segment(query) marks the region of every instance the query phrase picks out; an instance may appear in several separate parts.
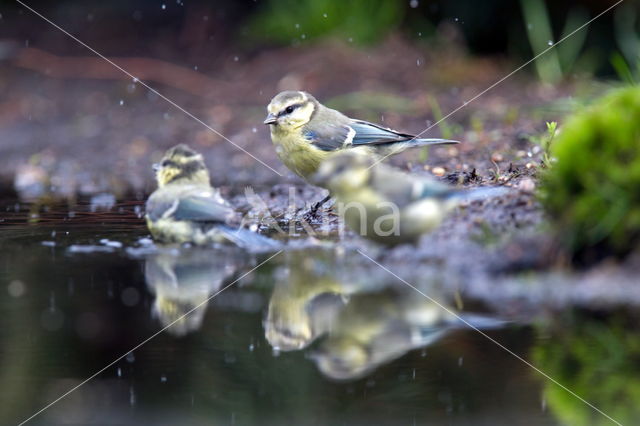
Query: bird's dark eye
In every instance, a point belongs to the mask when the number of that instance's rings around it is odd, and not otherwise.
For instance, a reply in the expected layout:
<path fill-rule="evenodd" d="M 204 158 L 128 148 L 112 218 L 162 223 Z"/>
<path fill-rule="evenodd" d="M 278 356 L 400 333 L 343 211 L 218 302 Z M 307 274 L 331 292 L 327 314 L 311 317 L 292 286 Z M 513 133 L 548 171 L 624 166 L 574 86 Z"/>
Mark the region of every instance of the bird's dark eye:
<path fill-rule="evenodd" d="M 167 167 L 170 163 L 170 161 L 168 160 L 164 160 L 160 163 L 161 167 Z"/>
<path fill-rule="evenodd" d="M 292 106 L 288 106 L 285 110 L 286 113 L 288 114 L 292 113 L 295 109 L 295 106 L 291 105 Z"/>

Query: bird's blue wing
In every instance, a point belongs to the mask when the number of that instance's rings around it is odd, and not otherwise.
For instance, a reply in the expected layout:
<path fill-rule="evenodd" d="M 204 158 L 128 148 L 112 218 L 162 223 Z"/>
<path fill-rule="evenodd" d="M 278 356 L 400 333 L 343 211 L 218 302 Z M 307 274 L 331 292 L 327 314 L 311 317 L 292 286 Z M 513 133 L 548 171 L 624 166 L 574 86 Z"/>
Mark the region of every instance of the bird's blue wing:
<path fill-rule="evenodd" d="M 342 125 L 325 125 L 321 127 L 313 130 L 309 129 L 303 131 L 304 138 L 317 148 L 323 151 L 334 151 L 345 147 L 345 142 L 349 134 L 349 127 Z"/>
<path fill-rule="evenodd" d="M 312 145 L 324 151 L 334 151 L 352 146 L 373 145 L 405 141 L 410 140 L 414 136 L 407 134 L 396 132 L 368 122 L 357 120 L 353 120 L 348 124 L 327 124 L 311 129 L 304 130 L 303 135 Z"/>
<path fill-rule="evenodd" d="M 311 129 L 307 129 L 303 131 L 303 137 L 307 140 L 314 146 L 324 151 L 333 151 L 346 148 L 361 146 L 375 146 L 389 144 L 406 143 L 410 146 L 419 146 L 441 144 L 454 144 L 459 142 L 445 139 L 419 138 L 411 134 L 403 133 L 368 122 L 360 120 L 352 120 L 345 124 L 322 124 Z"/>
<path fill-rule="evenodd" d="M 348 125 L 355 133 L 353 136 L 352 144 L 356 146 L 359 145 L 381 144 L 408 141 L 416 136 L 395 131 L 369 122 L 358 120 L 354 120 Z"/>
<path fill-rule="evenodd" d="M 234 211 L 231 207 L 219 202 L 216 198 L 210 197 L 189 196 L 167 200 L 158 200 L 150 199 L 147 205 L 147 213 L 152 220 L 156 220 L 162 218 L 171 218 L 175 220 L 180 220 L 200 222 L 225 222 L 234 215 Z"/>

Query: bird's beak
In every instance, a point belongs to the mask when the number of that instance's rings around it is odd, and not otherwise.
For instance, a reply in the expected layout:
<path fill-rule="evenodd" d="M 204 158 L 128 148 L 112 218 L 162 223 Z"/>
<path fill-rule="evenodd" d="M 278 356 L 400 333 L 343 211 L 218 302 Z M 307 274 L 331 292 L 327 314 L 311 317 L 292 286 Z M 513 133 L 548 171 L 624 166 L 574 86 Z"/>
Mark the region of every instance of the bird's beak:
<path fill-rule="evenodd" d="M 263 123 L 266 125 L 273 124 L 277 122 L 277 118 L 274 114 L 270 113 L 269 113 Z"/>
<path fill-rule="evenodd" d="M 159 170 L 160 166 L 158 163 L 154 163 L 152 166 L 152 170 L 155 172 L 157 172 Z"/>

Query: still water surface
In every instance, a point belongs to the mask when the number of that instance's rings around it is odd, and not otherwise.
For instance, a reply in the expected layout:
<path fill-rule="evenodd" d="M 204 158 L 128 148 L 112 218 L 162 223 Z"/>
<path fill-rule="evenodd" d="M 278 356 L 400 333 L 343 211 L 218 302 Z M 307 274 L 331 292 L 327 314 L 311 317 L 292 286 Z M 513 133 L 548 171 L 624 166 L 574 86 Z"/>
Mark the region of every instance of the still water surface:
<path fill-rule="evenodd" d="M 48 207 L 4 202 L 0 214 L 1 349 L 0 424 L 17 424 L 122 355 L 126 356 L 38 416 L 29 424 L 203 425 L 208 424 L 446 424 L 464 425 L 525 424 L 539 425 L 569 423 L 566 416 L 549 408 L 548 383 L 530 368 L 411 289 L 338 245 L 309 247 L 286 251 L 252 271 L 270 255 L 252 255 L 230 248 L 155 247 L 139 217 L 141 202 L 119 204 L 103 210 L 87 205 Z M 549 337 L 527 325 L 510 323 L 481 312 L 459 311 L 460 315 L 527 360 L 536 350 L 542 362 Z M 137 349 L 131 349 L 169 324 L 173 325 Z M 587 411 L 586 421 L 597 418 Z M 201 305 L 184 319 L 179 317 Z"/>

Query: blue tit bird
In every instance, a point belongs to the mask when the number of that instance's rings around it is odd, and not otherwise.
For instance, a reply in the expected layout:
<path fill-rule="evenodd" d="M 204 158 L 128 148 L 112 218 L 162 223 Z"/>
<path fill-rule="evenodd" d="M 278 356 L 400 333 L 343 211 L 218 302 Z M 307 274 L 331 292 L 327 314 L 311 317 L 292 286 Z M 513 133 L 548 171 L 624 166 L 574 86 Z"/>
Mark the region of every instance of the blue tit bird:
<path fill-rule="evenodd" d="M 323 162 L 318 171 L 312 178 L 311 182 L 327 188 L 336 199 L 339 212 L 347 226 L 362 236 L 387 245 L 395 245 L 405 243 L 416 243 L 421 235 L 436 229 L 450 211 L 461 203 L 503 194 L 506 190 L 502 188 L 482 188 L 474 190 L 465 190 L 456 188 L 423 176 L 413 175 L 383 164 L 377 164 L 372 157 L 352 152 L 343 152 L 334 155 Z"/>
<path fill-rule="evenodd" d="M 263 123 L 270 126 L 271 138 L 279 158 L 290 170 L 306 180 L 317 171 L 319 167 L 331 154 L 342 151 L 357 151 L 377 159 L 399 153 L 409 148 L 430 145 L 459 143 L 451 140 L 418 138 L 413 135 L 392 130 L 370 122 L 350 118 L 338 111 L 324 106 L 309 93 L 301 91 L 284 91 L 275 96 L 267 107 L 268 115 Z"/>
<path fill-rule="evenodd" d="M 160 162 L 154 165 L 158 189 L 151 194 L 146 204 L 146 222 L 154 239 L 168 243 L 192 243 L 198 245 L 214 243 L 232 243 L 249 250 L 270 250 L 279 248 L 279 242 L 234 225 L 235 211 L 220 194 L 219 190 L 210 186 L 209 173 L 202 156 L 184 144 L 180 144 L 168 150 Z"/>

